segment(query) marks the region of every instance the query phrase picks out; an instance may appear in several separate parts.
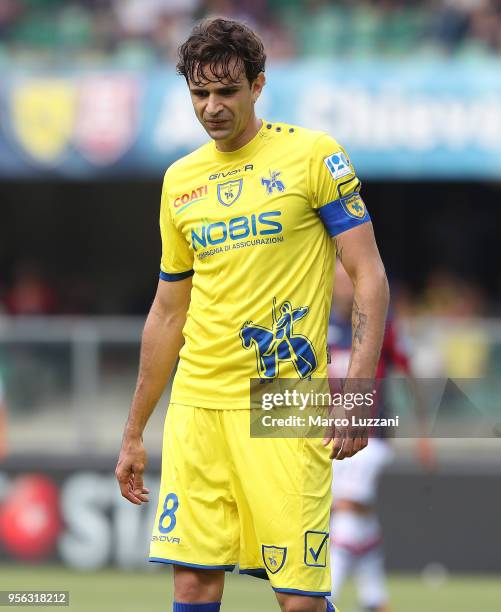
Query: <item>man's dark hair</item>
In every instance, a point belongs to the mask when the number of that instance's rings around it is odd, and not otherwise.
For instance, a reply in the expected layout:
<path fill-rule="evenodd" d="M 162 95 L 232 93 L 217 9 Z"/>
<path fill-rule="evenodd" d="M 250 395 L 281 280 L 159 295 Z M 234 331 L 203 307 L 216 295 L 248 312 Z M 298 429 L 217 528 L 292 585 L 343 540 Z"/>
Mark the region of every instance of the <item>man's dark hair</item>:
<path fill-rule="evenodd" d="M 211 18 L 203 21 L 194 27 L 188 39 L 179 47 L 179 61 L 177 65 L 177 72 L 197 85 L 224 80 L 231 82 L 235 82 L 235 69 L 238 74 L 244 70 L 249 83 L 253 82 L 260 72 L 264 71 L 266 57 L 262 41 L 251 29 L 244 24 L 237 21 L 220 18 Z M 218 79 L 209 79 L 203 70 L 206 66 Z"/>

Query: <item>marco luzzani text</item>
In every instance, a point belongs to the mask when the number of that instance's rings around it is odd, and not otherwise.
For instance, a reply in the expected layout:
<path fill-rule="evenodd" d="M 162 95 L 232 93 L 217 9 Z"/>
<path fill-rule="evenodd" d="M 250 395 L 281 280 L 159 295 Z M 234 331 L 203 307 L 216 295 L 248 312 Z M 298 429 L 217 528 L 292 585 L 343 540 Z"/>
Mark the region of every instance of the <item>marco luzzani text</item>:
<path fill-rule="evenodd" d="M 261 407 L 264 412 L 279 408 L 290 408 L 294 414 L 278 417 L 271 414 L 266 414 L 260 418 L 262 426 L 268 427 L 399 427 L 399 417 L 385 418 L 362 416 L 359 409 L 370 411 L 374 407 L 376 399 L 376 390 L 364 393 L 319 393 L 309 392 L 305 393 L 295 390 L 285 390 L 280 392 L 270 393 L 263 393 L 261 397 Z M 328 414 L 309 413 L 309 408 L 328 408 Z M 343 409 L 344 415 L 335 414 L 337 409 Z"/>

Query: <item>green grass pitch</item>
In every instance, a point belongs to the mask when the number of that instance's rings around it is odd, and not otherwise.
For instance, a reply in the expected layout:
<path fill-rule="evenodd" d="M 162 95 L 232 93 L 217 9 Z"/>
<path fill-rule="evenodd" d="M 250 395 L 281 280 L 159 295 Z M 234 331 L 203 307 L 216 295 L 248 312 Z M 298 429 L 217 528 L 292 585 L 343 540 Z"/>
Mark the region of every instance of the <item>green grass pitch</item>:
<path fill-rule="evenodd" d="M 70 591 L 70 605 L 67 609 L 71 612 L 164 612 L 171 611 L 171 569 L 161 566 L 150 572 L 121 572 L 113 570 L 105 570 L 98 572 L 80 573 L 56 567 L 17 567 L 2 565 L 0 569 L 0 590 L 30 590 L 37 589 Z M 406 575 L 391 575 L 390 580 L 391 612 L 470 612 L 475 609 L 484 612 L 499 612 L 501 608 L 501 580 L 497 577 L 480 577 L 464 576 L 451 578 L 439 585 L 431 586 L 423 582 L 419 577 Z M 267 582 L 244 576 L 228 575 L 222 609 L 226 612 L 263 612 L 280 610 Z M 342 612 L 356 612 L 353 587 L 348 586 L 343 598 L 338 603 Z M 15 609 L 28 609 L 24 605 Z"/>

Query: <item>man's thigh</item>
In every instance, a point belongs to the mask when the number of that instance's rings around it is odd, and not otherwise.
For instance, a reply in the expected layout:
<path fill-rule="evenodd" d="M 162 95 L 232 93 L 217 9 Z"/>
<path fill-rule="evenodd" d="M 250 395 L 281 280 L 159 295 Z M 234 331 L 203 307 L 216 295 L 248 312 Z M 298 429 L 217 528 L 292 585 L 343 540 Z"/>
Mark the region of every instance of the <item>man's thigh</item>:
<path fill-rule="evenodd" d="M 331 466 L 327 449 L 323 447 L 321 440 L 282 438 L 271 439 L 251 438 L 249 434 L 249 412 L 233 411 L 226 418 L 225 424 L 233 462 L 235 466 L 234 487 L 243 533 L 252 531 L 253 537 L 248 537 L 249 546 L 241 546 L 240 558 L 244 571 L 249 568 L 264 570 L 275 592 L 306 597 L 322 598 L 330 593 L 329 542 L 329 519 L 331 500 Z"/>
<path fill-rule="evenodd" d="M 219 411 L 209 410 L 176 404 L 171 404 L 168 410 L 165 427 L 162 460 L 162 473 L 158 504 L 150 549 L 150 561 L 169 563 L 205 570 L 232 570 L 238 561 L 240 527 L 236 504 L 231 489 L 230 468 Z"/>

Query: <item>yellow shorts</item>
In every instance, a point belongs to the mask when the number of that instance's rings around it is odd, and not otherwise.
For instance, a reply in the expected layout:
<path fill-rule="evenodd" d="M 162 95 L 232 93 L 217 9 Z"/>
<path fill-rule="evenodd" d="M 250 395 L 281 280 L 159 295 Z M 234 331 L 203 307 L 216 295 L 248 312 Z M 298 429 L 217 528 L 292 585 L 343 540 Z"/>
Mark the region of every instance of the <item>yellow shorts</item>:
<path fill-rule="evenodd" d="M 330 595 L 329 540 L 329 516 L 331 501 L 331 463 L 321 439 L 251 438 L 249 434 L 249 411 L 207 409 L 171 404 L 166 417 L 163 445 L 163 464 L 159 500 L 150 549 L 150 561 L 176 564 L 199 568 L 233 570 L 238 563 L 240 572 L 270 579 L 274 591 L 317 596 Z"/>

